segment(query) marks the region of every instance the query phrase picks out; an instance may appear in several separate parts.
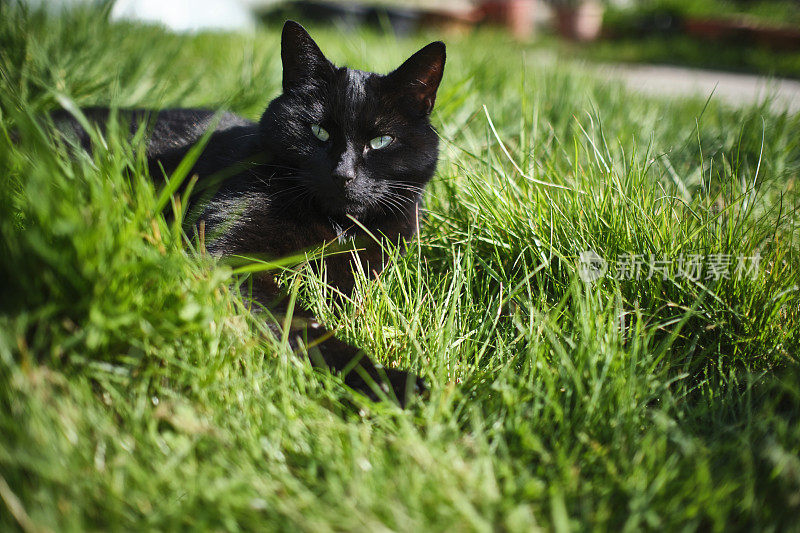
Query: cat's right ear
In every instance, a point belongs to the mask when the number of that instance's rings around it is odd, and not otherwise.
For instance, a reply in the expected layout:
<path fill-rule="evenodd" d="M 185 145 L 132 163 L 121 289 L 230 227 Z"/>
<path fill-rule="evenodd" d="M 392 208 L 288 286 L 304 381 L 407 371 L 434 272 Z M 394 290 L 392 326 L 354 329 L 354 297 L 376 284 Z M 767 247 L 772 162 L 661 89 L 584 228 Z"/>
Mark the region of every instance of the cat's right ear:
<path fill-rule="evenodd" d="M 330 62 L 326 59 L 320 49 L 305 29 L 299 24 L 291 20 L 286 20 L 282 31 L 281 46 L 281 54 L 283 69 L 283 90 L 286 92 L 312 78 L 318 73 L 319 69 L 330 66 Z"/>

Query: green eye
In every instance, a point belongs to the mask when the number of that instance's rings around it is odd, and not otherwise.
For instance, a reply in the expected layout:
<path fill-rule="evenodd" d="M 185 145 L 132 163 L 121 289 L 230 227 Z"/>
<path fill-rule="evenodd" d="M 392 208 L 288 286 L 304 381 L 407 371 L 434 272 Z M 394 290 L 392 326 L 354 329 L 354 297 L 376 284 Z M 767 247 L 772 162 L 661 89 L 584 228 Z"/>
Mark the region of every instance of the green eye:
<path fill-rule="evenodd" d="M 384 148 L 390 144 L 391 144 L 394 139 L 392 136 L 386 135 L 382 135 L 384 136 L 377 137 L 373 139 L 369 142 L 369 146 L 373 149 L 380 149 Z"/>
<path fill-rule="evenodd" d="M 323 141 L 327 141 L 330 136 L 328 132 L 320 126 L 314 123 L 311 127 L 312 132 L 319 140 Z"/>

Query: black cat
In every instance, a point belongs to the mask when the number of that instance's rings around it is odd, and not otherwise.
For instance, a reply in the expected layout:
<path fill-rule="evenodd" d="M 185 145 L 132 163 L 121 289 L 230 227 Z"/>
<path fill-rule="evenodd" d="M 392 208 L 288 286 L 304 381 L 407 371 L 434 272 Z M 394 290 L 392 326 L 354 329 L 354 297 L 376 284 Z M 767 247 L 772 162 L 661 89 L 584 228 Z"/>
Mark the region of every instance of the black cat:
<path fill-rule="evenodd" d="M 257 125 L 229 112 L 223 115 L 191 173 L 199 176 L 198 188 L 207 190 L 203 202 L 195 206 L 205 232 L 207 249 L 218 256 L 245 255 L 280 258 L 330 243 L 359 248 L 359 254 L 341 253 L 324 258 L 324 267 L 328 283 L 347 295 L 354 287 L 353 269 L 376 274 L 385 266 L 382 249 L 376 239 L 401 245 L 416 234 L 423 188 L 434 173 L 438 156 L 438 137 L 428 120 L 445 65 L 445 45 L 438 41 L 425 46 L 387 76 L 332 65 L 301 25 L 287 20 L 282 33 L 283 93 L 271 102 Z M 376 399 L 375 384 L 404 404 L 410 394 L 426 389 L 421 379 L 406 372 L 378 367 L 356 348 L 334 338 L 304 308 L 294 312 L 292 344 L 319 342 L 319 352 L 309 351 L 312 364 L 345 373 L 344 382 Z M 134 132 L 144 121 L 150 126 L 147 155 L 152 177 L 171 172 L 211 124 L 215 113 L 206 110 L 176 109 L 160 111 L 130 110 L 121 113 Z M 252 295 L 266 306 L 280 305 L 281 292 L 270 275 L 255 278 Z M 51 115 L 61 131 L 68 131 L 90 150 L 90 137 L 70 114 L 59 112 Z M 109 118 L 109 109 L 92 108 L 83 110 L 88 120 L 102 126 Z"/>

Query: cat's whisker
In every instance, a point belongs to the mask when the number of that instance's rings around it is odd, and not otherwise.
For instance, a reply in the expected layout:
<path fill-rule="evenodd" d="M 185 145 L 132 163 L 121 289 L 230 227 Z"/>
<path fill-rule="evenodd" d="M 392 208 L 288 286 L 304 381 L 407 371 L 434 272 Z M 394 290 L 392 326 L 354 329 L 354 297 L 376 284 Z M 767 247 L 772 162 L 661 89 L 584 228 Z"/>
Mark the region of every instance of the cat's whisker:
<path fill-rule="evenodd" d="M 408 190 L 415 190 L 422 191 L 423 187 L 409 182 L 396 181 L 392 182 L 389 182 L 386 184 L 392 187 L 400 188 Z"/>
<path fill-rule="evenodd" d="M 396 213 L 404 216 L 408 221 L 409 215 L 402 203 L 391 197 L 387 196 L 383 196 L 378 198 L 378 203 L 383 207 L 388 209 L 388 214 L 392 214 Z"/>
<path fill-rule="evenodd" d="M 402 204 L 412 204 L 417 200 L 414 198 L 409 198 L 403 195 L 387 193 L 385 196 L 394 200 Z"/>
<path fill-rule="evenodd" d="M 265 168 L 287 170 L 297 172 L 302 172 L 302 169 L 295 167 L 271 163 L 267 163 L 258 161 L 251 161 L 223 156 L 219 156 L 219 160 L 234 164 L 248 164 L 255 168 L 260 167 Z M 250 136 L 258 136 L 258 134 L 253 134 Z"/>
<path fill-rule="evenodd" d="M 403 186 L 392 186 L 388 188 L 387 192 L 391 192 L 393 194 L 400 195 L 404 197 L 409 197 L 409 196 L 415 200 L 421 197 L 424 191 L 422 189 L 416 190 L 418 189 L 407 188 Z"/>
<path fill-rule="evenodd" d="M 425 188 L 417 184 L 411 182 L 401 181 L 390 181 L 386 183 L 391 187 L 400 188 L 407 190 L 414 190 L 422 192 Z"/>
<path fill-rule="evenodd" d="M 234 140 L 241 140 L 254 137 L 258 137 L 260 134 L 256 132 L 257 133 L 251 133 L 242 135 L 238 137 L 234 138 Z"/>
<path fill-rule="evenodd" d="M 387 183 L 387 185 L 392 188 L 400 189 L 405 190 L 422 190 L 422 188 L 420 187 L 408 184 L 400 183 L 396 183 L 391 182 Z"/>
<path fill-rule="evenodd" d="M 421 188 L 423 187 L 413 186 L 415 188 L 395 187 L 396 190 L 404 190 L 412 192 L 416 194 L 420 197 L 424 195 L 423 194 L 436 199 L 439 200 L 440 196 L 434 193 L 429 189 Z"/>

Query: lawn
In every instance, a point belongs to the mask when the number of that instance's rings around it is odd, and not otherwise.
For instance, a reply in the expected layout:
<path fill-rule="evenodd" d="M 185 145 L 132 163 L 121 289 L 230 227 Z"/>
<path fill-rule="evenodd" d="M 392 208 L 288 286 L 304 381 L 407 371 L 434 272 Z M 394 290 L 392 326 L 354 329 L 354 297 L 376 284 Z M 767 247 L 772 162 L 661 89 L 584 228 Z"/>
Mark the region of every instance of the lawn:
<path fill-rule="evenodd" d="M 536 47 L 544 49 L 556 49 L 560 58 L 570 58 L 581 57 L 587 60 L 609 63 L 658 64 L 759 75 L 763 76 L 794 79 L 800 79 L 800 50 L 775 50 L 763 46 L 743 44 L 727 41 L 700 40 L 689 36 L 655 34 L 646 36 L 607 38 L 591 43 L 572 43 L 551 38 L 544 38 L 536 41 Z"/>
<path fill-rule="evenodd" d="M 109 132 L 90 155 L 71 158 L 34 119 L 50 109 L 76 105 L 223 107 L 255 119 L 280 88 L 279 27 L 267 27 L 252 35 L 172 35 L 155 28 L 107 23 L 99 12 L 77 12 L 59 19 L 3 5 L 0 30 L 0 529 L 47 530 L 121 529 L 462 530 L 796 529 L 800 505 L 800 306 L 798 260 L 800 117 L 771 114 L 765 104 L 733 111 L 712 100 L 648 100 L 596 79 L 577 62 L 539 63 L 523 49 L 490 32 L 448 39 L 448 60 L 433 119 L 442 137 L 442 158 L 425 202 L 428 211 L 419 243 L 341 307 L 326 302 L 324 284 L 301 265 L 283 277 L 344 337 L 367 347 L 383 362 L 420 372 L 432 387 L 430 397 L 405 409 L 371 402 L 311 368 L 249 313 L 240 294 L 247 286 L 247 275 L 209 257 L 178 223 L 185 200 L 163 195 L 147 178 L 138 140 Z M 324 52 L 338 63 L 386 72 L 438 34 L 409 38 L 311 27 Z M 609 271 L 590 282 L 578 259 L 589 250 L 606 260 Z"/>
<path fill-rule="evenodd" d="M 800 3 L 790 0 L 750 0 L 746 1 L 716 0 L 636 0 L 620 5 L 609 5 L 603 20 L 604 38 L 591 43 L 542 42 L 550 46 L 556 46 L 561 55 L 580 55 L 589 59 L 611 62 L 655 63 L 748 73 L 779 77 L 800 78 L 800 50 L 786 43 L 774 42 L 770 45 L 757 39 L 748 31 L 715 37 L 713 32 L 692 34 L 689 29 L 692 20 L 736 21 L 752 27 L 794 29 L 800 26 Z"/>

